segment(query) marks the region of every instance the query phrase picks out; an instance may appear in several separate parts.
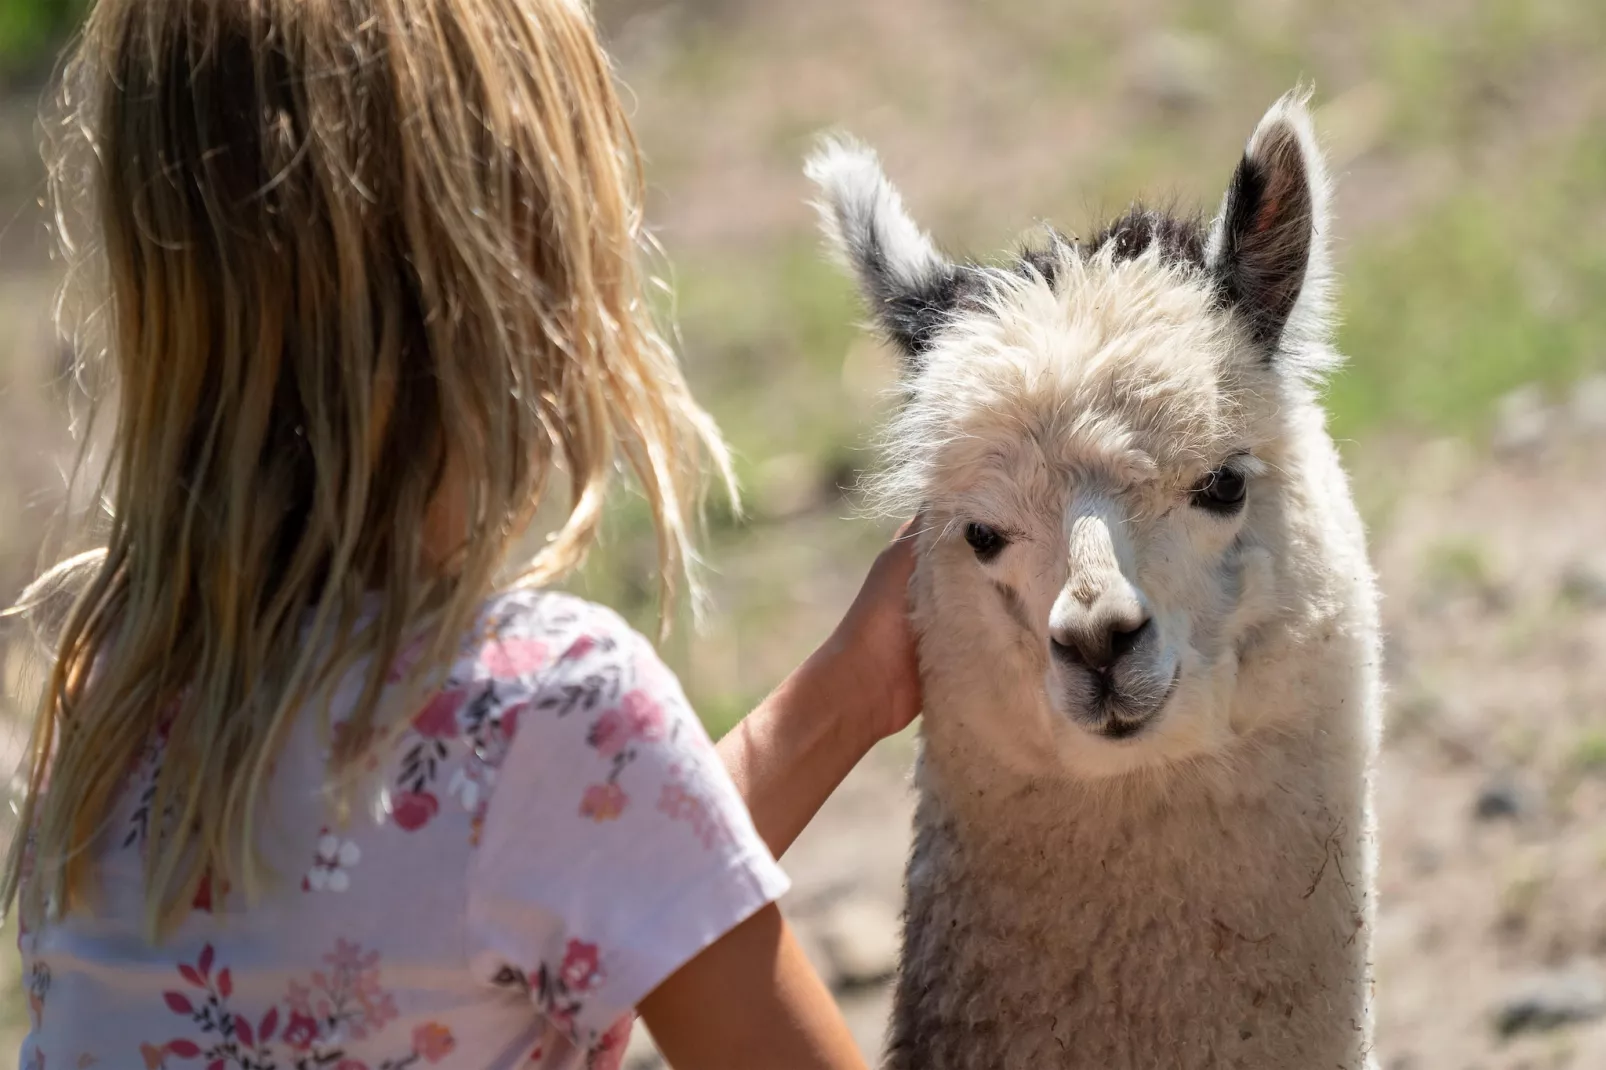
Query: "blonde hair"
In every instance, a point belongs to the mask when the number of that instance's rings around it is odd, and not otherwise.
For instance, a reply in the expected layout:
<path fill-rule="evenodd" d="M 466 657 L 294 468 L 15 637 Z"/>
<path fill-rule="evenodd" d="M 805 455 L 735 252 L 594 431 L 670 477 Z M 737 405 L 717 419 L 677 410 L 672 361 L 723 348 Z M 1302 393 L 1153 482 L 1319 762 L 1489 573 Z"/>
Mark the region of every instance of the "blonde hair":
<path fill-rule="evenodd" d="M 71 910 L 89 887 L 91 849 L 142 749 L 160 732 L 167 736 L 151 813 L 145 880 L 152 935 L 178 917 L 204 879 L 257 887 L 253 811 L 277 748 L 298 709 L 365 657 L 364 687 L 342 739 L 386 732 L 380 701 L 388 668 L 424 627 L 417 680 L 450 656 L 560 470 L 569 492 L 560 523 L 514 582 L 547 585 L 576 569 L 596 537 L 612 472 L 622 458 L 652 508 L 665 607 L 694 559 L 691 537 L 707 471 L 731 472 L 717 429 L 692 398 L 643 296 L 639 155 L 588 12 L 574 0 L 99 0 L 61 77 L 62 131 L 52 170 L 58 204 L 86 194 L 89 243 L 61 235 L 76 263 L 104 274 L 103 345 L 89 368 L 114 422 L 99 492 L 109 507 L 103 548 L 60 565 L 31 587 L 18 608 L 39 617 L 63 589 L 74 598 L 51 642 L 53 661 L 31 742 L 20 834 L 14 839 L 0 896 L 29 913 Z M 441 498 L 456 493 L 463 538 L 448 562 L 429 560 L 423 532 Z M 358 607 L 372 591 L 380 594 L 372 620 L 359 627 Z"/>

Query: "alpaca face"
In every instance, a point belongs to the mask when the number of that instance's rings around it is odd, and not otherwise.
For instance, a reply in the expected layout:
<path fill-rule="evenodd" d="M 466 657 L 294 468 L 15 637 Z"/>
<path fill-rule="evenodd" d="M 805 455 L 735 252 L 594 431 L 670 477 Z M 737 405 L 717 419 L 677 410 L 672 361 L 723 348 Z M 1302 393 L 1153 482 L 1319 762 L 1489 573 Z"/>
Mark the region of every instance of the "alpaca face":
<path fill-rule="evenodd" d="M 854 266 L 885 331 L 904 353 L 906 401 L 886 434 L 890 463 L 879 487 L 890 509 L 923 515 L 920 591 L 925 671 L 969 681 L 990 673 L 1000 700 L 997 714 L 966 728 L 1016 765 L 1065 767 L 1083 776 L 1114 775 L 1230 747 L 1237 673 L 1254 632 L 1277 614 L 1282 499 L 1291 489 L 1278 461 L 1290 409 L 1309 404 L 1305 382 L 1319 368 L 1325 259 L 1314 238 L 1324 226 L 1326 190 L 1303 102 L 1286 97 L 1260 123 L 1211 227 L 1136 210 L 1085 244 L 1054 235 L 1003 267 L 956 263 L 941 256 L 912 222 L 868 151 L 832 145 L 810 167 L 826 192 L 826 226 Z"/>

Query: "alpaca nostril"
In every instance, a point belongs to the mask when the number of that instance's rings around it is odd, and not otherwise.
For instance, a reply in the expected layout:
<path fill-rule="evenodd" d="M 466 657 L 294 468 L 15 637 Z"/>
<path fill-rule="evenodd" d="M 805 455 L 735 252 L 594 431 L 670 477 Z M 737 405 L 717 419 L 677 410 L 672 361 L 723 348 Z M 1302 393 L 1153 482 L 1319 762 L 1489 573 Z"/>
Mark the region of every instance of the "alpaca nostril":
<path fill-rule="evenodd" d="M 1132 652 L 1148 633 L 1152 621 L 1146 618 L 1135 627 L 1128 628 L 1116 623 L 1107 629 L 1096 629 L 1089 631 L 1055 631 L 1050 636 L 1051 652 L 1056 659 L 1068 664 L 1085 667 L 1099 673 L 1104 673 L 1111 669 L 1118 660 Z"/>
<path fill-rule="evenodd" d="M 1110 658 L 1112 662 L 1130 653 L 1144 637 L 1151 627 L 1152 618 L 1146 618 L 1134 628 L 1127 630 L 1113 628 L 1110 634 Z"/>
<path fill-rule="evenodd" d="M 1057 635 L 1051 635 L 1050 640 L 1051 651 L 1055 658 L 1072 665 L 1081 665 L 1086 664 L 1081 647 L 1077 643 L 1064 641 Z"/>

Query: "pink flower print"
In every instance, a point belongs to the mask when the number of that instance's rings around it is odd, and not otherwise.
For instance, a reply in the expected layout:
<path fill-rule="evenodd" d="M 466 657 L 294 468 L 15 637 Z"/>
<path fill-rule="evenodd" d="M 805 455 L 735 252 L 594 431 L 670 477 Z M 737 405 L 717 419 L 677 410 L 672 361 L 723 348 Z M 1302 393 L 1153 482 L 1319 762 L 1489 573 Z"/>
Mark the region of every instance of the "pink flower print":
<path fill-rule="evenodd" d="M 382 988 L 379 977 L 379 953 L 375 951 L 364 952 L 359 944 L 338 938 L 335 950 L 322 956 L 330 968 L 313 972 L 310 987 L 292 982 L 288 996 L 291 1011 L 306 1015 L 315 1021 L 334 1024 L 345 1031 L 352 1039 L 362 1040 L 398 1016 L 398 1011 L 393 997 Z"/>
<path fill-rule="evenodd" d="M 588 991 L 603 980 L 604 975 L 600 965 L 600 954 L 597 945 L 571 939 L 567 944 L 565 957 L 559 971 L 562 979 L 570 990 L 578 992 Z"/>
<path fill-rule="evenodd" d="M 465 689 L 438 692 L 414 719 L 413 727 L 419 734 L 432 739 L 455 739 L 460 733 L 457 715 L 469 695 Z"/>
<path fill-rule="evenodd" d="M 547 644 L 541 640 L 530 638 L 498 638 L 489 643 L 483 652 L 480 661 L 490 675 L 497 679 L 511 679 L 521 677 L 540 669 L 546 664 L 548 653 Z"/>
<path fill-rule="evenodd" d="M 361 850 L 354 841 L 342 840 L 325 828 L 322 832 L 315 851 L 314 863 L 304 878 L 303 891 L 322 891 L 345 892 L 350 886 L 349 870 L 357 864 L 361 857 Z"/>
<path fill-rule="evenodd" d="M 665 715 L 662 705 L 642 691 L 637 690 L 626 694 L 622 699 L 621 706 L 629 726 L 629 734 L 633 738 L 655 741 L 662 739 L 665 732 Z"/>
<path fill-rule="evenodd" d="M 319 1029 L 316 1020 L 306 1013 L 295 1011 L 291 1015 L 282 1036 L 284 1042 L 297 1051 L 305 1051 L 318 1039 Z"/>
<path fill-rule="evenodd" d="M 439 810 L 439 800 L 434 794 L 426 791 L 408 791 L 392 796 L 389 801 L 389 810 L 396 824 L 404 830 L 415 831 L 425 826 Z"/>
<path fill-rule="evenodd" d="M 592 726 L 588 735 L 588 743 L 597 750 L 604 759 L 612 759 L 622 752 L 630 740 L 630 724 L 622 709 L 609 709 Z"/>
<path fill-rule="evenodd" d="M 437 1062 L 449 1055 L 455 1048 L 455 1039 L 448 1028 L 438 1023 L 430 1022 L 419 1026 L 413 1031 L 412 1040 L 414 1052 L 431 1063 Z"/>
<path fill-rule="evenodd" d="M 335 1070 L 368 1070 L 367 1064 L 359 1060 L 350 1058 L 344 1058 L 336 1065 Z"/>
<path fill-rule="evenodd" d="M 664 784 L 657 809 L 672 819 L 687 822 L 705 848 L 711 849 L 718 841 L 731 839 L 733 834 L 715 806 L 711 807 L 702 796 L 691 791 L 677 779 L 683 774 L 678 766 L 671 766 L 670 775 L 678 780 Z"/>
<path fill-rule="evenodd" d="M 581 815 L 599 823 L 615 819 L 620 816 L 629 799 L 624 791 L 615 783 L 593 784 L 584 794 L 580 809 Z"/>
<path fill-rule="evenodd" d="M 403 680 L 422 657 L 426 643 L 426 637 L 418 634 L 401 649 L 391 667 L 387 676 L 387 682 L 394 683 Z"/>

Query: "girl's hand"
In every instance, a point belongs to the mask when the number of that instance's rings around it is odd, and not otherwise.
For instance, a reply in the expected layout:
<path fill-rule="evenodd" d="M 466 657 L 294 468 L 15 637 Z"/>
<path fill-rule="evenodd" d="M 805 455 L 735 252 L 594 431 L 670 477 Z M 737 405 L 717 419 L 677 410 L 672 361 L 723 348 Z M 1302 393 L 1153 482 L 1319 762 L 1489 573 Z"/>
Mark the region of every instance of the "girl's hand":
<path fill-rule="evenodd" d="M 835 686 L 844 705 L 858 708 L 871 743 L 904 730 L 920 713 L 922 700 L 915 634 L 909 616 L 909 584 L 915 564 L 915 535 L 921 518 L 915 516 L 901 527 L 890 545 L 877 556 L 857 596 L 833 634 L 801 670 L 821 674 L 827 687 Z"/>
<path fill-rule="evenodd" d="M 854 602 L 830 637 L 758 707 L 719 742 L 719 752 L 753 817 L 757 829 L 775 856 L 783 853 L 841 781 L 876 742 L 907 727 L 921 710 L 921 695 L 914 634 L 908 618 L 908 583 L 914 567 L 913 531 L 919 518 L 904 525 L 891 545 L 879 555 Z"/>

